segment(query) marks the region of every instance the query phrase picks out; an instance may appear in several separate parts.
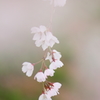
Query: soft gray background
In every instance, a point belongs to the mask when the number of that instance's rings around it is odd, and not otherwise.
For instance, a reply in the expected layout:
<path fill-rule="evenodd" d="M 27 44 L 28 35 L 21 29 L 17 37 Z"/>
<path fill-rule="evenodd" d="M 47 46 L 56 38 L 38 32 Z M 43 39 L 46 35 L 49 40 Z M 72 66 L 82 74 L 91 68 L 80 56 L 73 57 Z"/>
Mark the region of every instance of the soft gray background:
<path fill-rule="evenodd" d="M 61 74 L 66 73 L 63 75 L 64 79 L 60 81 L 64 84 L 60 92 L 61 94 L 57 96 L 54 100 L 58 99 L 61 100 L 100 100 L 100 0 L 67 0 L 66 6 L 62 7 L 57 7 L 54 15 L 52 27 L 53 34 L 59 39 L 60 43 L 58 46 L 57 44 L 53 47 L 55 48 L 63 54 L 62 61 L 64 62 L 65 66 L 61 69 L 62 71 L 60 74 L 58 70 L 59 75 L 57 76 L 61 76 Z M 51 10 L 51 6 L 48 1 L 38 0 L 0 0 L 0 85 L 1 89 L 0 94 L 0 100 L 25 100 L 25 98 L 29 100 L 37 100 L 38 96 L 41 94 L 41 90 L 38 86 L 37 82 L 34 81 L 33 78 L 28 78 L 21 72 L 21 68 L 23 61 L 35 62 L 42 58 L 43 53 L 41 48 L 37 48 L 34 44 L 34 41 L 32 40 L 33 34 L 31 34 L 31 28 L 34 26 L 38 27 L 42 25 L 48 26 L 50 22 Z M 69 86 L 66 81 L 68 80 L 72 80 L 73 81 L 69 84 L 74 84 L 70 86 Z M 70 78 L 67 78 L 69 74 Z"/>

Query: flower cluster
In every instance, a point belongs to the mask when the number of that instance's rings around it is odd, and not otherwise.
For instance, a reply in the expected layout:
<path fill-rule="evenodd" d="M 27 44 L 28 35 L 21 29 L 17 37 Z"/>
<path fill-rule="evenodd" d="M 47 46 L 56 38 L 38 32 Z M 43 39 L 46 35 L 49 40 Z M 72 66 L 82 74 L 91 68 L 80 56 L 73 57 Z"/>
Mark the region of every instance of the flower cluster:
<path fill-rule="evenodd" d="M 44 90 L 42 94 L 40 95 L 39 100 L 52 100 L 51 97 L 53 96 L 57 96 L 55 95 L 59 94 L 59 89 L 60 89 L 62 85 L 61 84 L 57 82 L 53 83 L 47 82 L 44 86 Z"/>
<path fill-rule="evenodd" d="M 52 47 L 54 47 L 52 46 L 56 43 L 59 43 L 58 39 L 54 36 L 53 36 L 51 32 L 47 30 L 48 29 L 44 26 L 42 25 L 38 28 L 39 27 L 34 27 L 31 29 L 31 33 L 35 33 L 33 39 L 34 41 L 35 39 L 35 43 L 37 47 L 38 47 L 42 46 L 43 50 L 46 50 L 49 46 Z"/>
<path fill-rule="evenodd" d="M 62 86 L 61 83 L 57 82 L 53 83 L 49 81 L 47 81 L 48 79 L 48 77 L 50 77 L 54 76 L 55 71 L 57 68 L 61 68 L 64 65 L 62 61 L 60 60 L 62 56 L 61 53 L 54 49 L 52 51 L 52 48 L 56 42 L 58 45 L 59 41 L 56 37 L 55 37 L 51 31 L 49 31 L 49 28 L 44 27 L 46 26 L 41 25 L 38 27 L 32 27 L 31 30 L 31 34 L 32 32 L 34 36 L 33 37 L 34 42 L 35 40 L 35 45 L 38 47 L 42 46 L 43 51 L 45 51 L 45 56 L 42 57 L 44 58 L 39 61 L 35 63 L 25 62 L 22 64 L 22 72 L 27 74 L 26 75 L 26 76 L 31 77 L 34 71 L 34 67 L 39 63 L 41 63 L 41 66 L 38 72 L 35 74 L 34 79 L 35 80 L 37 80 L 37 82 L 42 83 L 43 83 L 43 93 L 40 95 L 38 100 L 52 100 L 51 97 L 56 96 L 58 93 L 59 95 L 59 90 L 61 87 Z M 59 6 L 64 6 L 66 2 L 66 0 L 50 0 L 50 1 L 52 5 L 53 3 L 54 7 Z M 46 61 L 49 60 L 50 64 L 48 65 L 46 65 Z"/>

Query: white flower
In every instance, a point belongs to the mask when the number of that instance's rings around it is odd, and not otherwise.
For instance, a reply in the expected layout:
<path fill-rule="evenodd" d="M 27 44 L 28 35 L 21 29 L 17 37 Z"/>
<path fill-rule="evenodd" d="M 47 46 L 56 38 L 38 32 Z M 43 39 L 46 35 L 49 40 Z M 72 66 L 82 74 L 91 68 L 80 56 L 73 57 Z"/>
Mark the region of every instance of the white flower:
<path fill-rule="evenodd" d="M 35 27 L 31 28 L 31 33 L 35 33 L 33 39 L 33 40 L 37 40 L 35 41 L 40 40 L 42 41 L 45 40 L 45 36 L 44 32 L 47 30 L 45 26 L 41 25 L 38 29 L 38 27 Z"/>
<path fill-rule="evenodd" d="M 52 76 L 50 77 L 54 76 L 55 71 L 51 69 L 46 69 L 44 72 L 45 76 Z"/>
<path fill-rule="evenodd" d="M 40 95 L 38 100 L 52 100 L 50 96 L 46 94 L 42 94 Z"/>
<path fill-rule="evenodd" d="M 36 27 L 32 27 L 31 29 L 31 33 L 36 33 L 40 32 L 40 29 Z"/>
<path fill-rule="evenodd" d="M 55 59 L 60 60 L 60 58 L 63 56 L 60 54 L 61 53 L 56 50 L 53 50 L 53 55 Z"/>
<path fill-rule="evenodd" d="M 35 45 L 38 47 L 42 46 L 42 49 L 45 50 L 50 46 L 50 48 L 51 46 L 52 48 L 55 43 L 59 43 L 58 39 L 54 36 L 53 36 L 51 32 L 48 31 L 46 27 L 41 25 L 39 28 L 35 27 L 34 26 L 31 30 L 31 33 L 35 33 L 33 39 L 34 41 L 35 39 Z"/>
<path fill-rule="evenodd" d="M 59 59 L 63 56 L 60 54 L 61 53 L 56 50 L 52 50 L 52 54 L 51 55 L 48 51 L 47 56 L 45 59 L 45 60 L 49 60 L 51 62 L 54 60 L 61 60 Z M 52 60 L 52 58 L 53 58 L 53 59 Z"/>
<path fill-rule="evenodd" d="M 32 27 L 31 29 L 31 33 L 37 33 L 42 32 L 43 33 L 47 30 L 45 26 L 41 25 L 40 25 L 39 29 L 38 27 Z"/>
<path fill-rule="evenodd" d="M 47 91 L 47 93 L 50 97 L 55 96 L 60 93 L 57 92 L 59 91 L 53 90 L 55 89 L 51 89 Z"/>
<path fill-rule="evenodd" d="M 34 67 L 31 63 L 27 62 L 25 62 L 21 65 L 23 65 L 22 70 L 24 74 L 25 72 L 27 76 L 30 77 L 32 75 L 34 68 Z"/>
<path fill-rule="evenodd" d="M 54 3 L 55 8 L 57 6 L 62 7 L 66 4 L 66 0 L 51 0 L 51 3 Z"/>
<path fill-rule="evenodd" d="M 59 94 L 59 90 L 61 87 L 62 86 L 61 83 L 57 82 L 53 83 L 53 86 L 50 87 L 52 88 L 46 91 L 46 93 L 51 97 L 56 95 Z"/>
<path fill-rule="evenodd" d="M 47 77 L 45 76 L 43 72 L 38 72 L 34 77 L 35 80 L 36 78 L 38 82 L 45 82 Z"/>
<path fill-rule="evenodd" d="M 58 90 L 59 89 L 61 88 L 62 84 L 58 82 L 56 82 L 52 85 L 54 85 L 54 89 Z"/>
<path fill-rule="evenodd" d="M 57 6 L 62 7 L 66 4 L 66 0 L 49 0 L 51 5 L 52 4 L 53 4 L 55 8 Z"/>
<path fill-rule="evenodd" d="M 51 32 L 46 32 L 46 41 L 48 44 L 48 46 L 53 47 L 53 46 L 55 43 L 59 43 L 58 39 L 54 36 L 53 36 Z"/>
<path fill-rule="evenodd" d="M 48 48 L 48 42 L 44 39 L 39 40 L 35 41 L 36 46 L 38 47 L 42 46 L 43 51 L 44 50 Z M 44 37 L 45 37 L 45 36 L 44 35 Z"/>
<path fill-rule="evenodd" d="M 49 66 L 50 69 L 54 70 L 63 66 L 64 65 L 60 60 L 56 60 L 52 62 Z"/>

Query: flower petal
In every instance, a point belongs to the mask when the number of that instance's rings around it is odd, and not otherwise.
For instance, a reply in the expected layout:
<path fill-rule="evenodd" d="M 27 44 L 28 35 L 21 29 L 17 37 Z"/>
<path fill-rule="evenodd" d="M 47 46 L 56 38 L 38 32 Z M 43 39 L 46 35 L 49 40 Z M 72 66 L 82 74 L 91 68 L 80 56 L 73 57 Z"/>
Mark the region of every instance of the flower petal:
<path fill-rule="evenodd" d="M 32 27 L 31 29 L 31 33 L 36 33 L 40 32 L 40 29 L 37 27 Z"/>

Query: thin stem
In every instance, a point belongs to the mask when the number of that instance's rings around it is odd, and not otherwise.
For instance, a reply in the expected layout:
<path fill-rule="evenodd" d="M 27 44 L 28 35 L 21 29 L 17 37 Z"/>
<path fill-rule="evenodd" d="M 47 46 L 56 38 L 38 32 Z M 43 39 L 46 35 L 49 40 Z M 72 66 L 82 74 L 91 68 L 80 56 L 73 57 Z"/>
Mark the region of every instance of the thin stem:
<path fill-rule="evenodd" d="M 49 51 L 47 48 L 44 54 L 43 58 L 45 61 L 45 59 L 47 55 L 48 50 Z"/>
<path fill-rule="evenodd" d="M 55 12 L 55 8 L 56 7 L 52 6 L 52 10 L 51 15 L 49 27 L 50 31 L 52 31 L 52 28 L 53 16 Z"/>
<path fill-rule="evenodd" d="M 43 59 L 39 60 L 39 61 L 35 63 L 35 65 L 43 61 Z"/>
<path fill-rule="evenodd" d="M 43 59 L 40 70 L 42 70 L 43 69 L 44 61 Z"/>
<path fill-rule="evenodd" d="M 52 51 L 50 46 L 49 49 L 50 53 L 52 56 Z"/>

